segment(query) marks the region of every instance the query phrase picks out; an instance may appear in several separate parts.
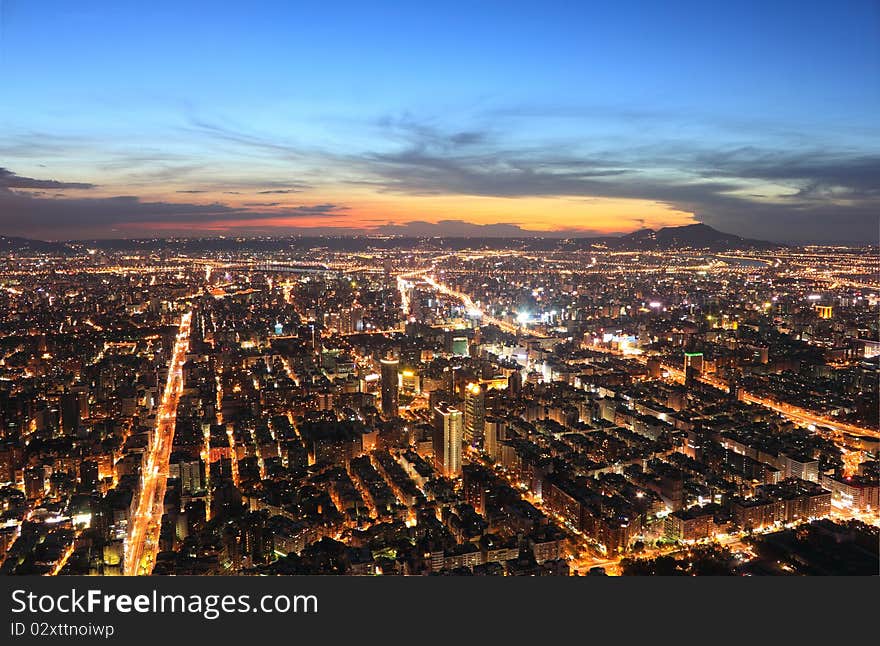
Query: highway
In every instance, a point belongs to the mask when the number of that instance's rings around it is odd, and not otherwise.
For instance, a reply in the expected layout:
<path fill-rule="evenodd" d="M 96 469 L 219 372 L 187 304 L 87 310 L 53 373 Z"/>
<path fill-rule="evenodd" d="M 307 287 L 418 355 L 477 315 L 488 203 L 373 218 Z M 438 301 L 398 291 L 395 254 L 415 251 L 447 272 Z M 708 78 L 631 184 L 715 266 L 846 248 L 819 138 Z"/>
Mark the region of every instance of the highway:
<path fill-rule="evenodd" d="M 188 349 L 192 311 L 188 311 L 182 316 L 174 346 L 167 380 L 158 411 L 157 424 L 142 465 L 140 486 L 136 512 L 130 520 L 130 529 L 125 544 L 124 573 L 128 575 L 151 574 L 157 552 L 170 455 L 172 449 L 178 403 L 183 387 L 183 377 L 182 370 Z"/>

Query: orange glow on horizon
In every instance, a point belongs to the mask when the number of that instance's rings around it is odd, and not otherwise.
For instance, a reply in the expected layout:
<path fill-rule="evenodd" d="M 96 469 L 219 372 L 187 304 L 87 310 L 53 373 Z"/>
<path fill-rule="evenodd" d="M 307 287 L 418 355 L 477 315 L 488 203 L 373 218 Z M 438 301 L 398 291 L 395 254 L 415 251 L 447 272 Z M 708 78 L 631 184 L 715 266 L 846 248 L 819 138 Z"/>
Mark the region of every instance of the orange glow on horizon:
<path fill-rule="evenodd" d="M 262 217 L 235 216 L 225 217 L 218 210 L 218 217 L 192 221 L 132 223 L 126 227 L 131 230 L 145 228 L 172 232 L 183 230 L 222 234 L 234 234 L 236 230 L 278 230 L 315 227 L 324 228 L 357 229 L 368 233 L 386 225 L 404 225 L 410 222 L 425 222 L 433 224 L 447 220 L 479 225 L 504 223 L 518 226 L 529 231 L 570 231 L 574 234 L 609 234 L 633 231 L 638 229 L 689 224 L 696 222 L 693 215 L 658 202 L 630 199 L 554 197 L 521 197 L 515 198 L 447 195 L 427 196 L 360 194 L 356 191 L 307 196 L 300 194 L 262 205 L 255 205 L 253 196 L 239 196 L 233 201 L 227 196 L 200 195 L 198 202 L 207 205 L 224 203 L 230 207 L 252 211 Z M 339 211 L 315 215 L 291 215 L 291 210 L 312 207 L 324 204 L 340 205 Z M 152 196 L 144 200 L 173 201 L 169 196 Z"/>

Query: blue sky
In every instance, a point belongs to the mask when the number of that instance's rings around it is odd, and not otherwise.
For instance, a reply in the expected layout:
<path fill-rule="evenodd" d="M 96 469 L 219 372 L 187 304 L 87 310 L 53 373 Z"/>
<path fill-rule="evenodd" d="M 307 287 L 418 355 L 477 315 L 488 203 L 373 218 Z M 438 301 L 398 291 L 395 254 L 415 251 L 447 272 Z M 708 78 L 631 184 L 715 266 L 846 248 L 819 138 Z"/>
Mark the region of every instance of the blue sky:
<path fill-rule="evenodd" d="M 877 2 L 614 2 L 353 3 L 59 2 L 0 0 L 0 230 L 37 235 L 134 235 L 157 226 L 205 225 L 206 230 L 286 231 L 294 227 L 359 229 L 454 220 L 481 226 L 508 224 L 532 231 L 559 228 L 599 232 L 696 221 L 754 237 L 828 240 L 876 237 L 880 185 L 880 9 Z M 270 203 L 256 198 L 269 192 L 284 197 Z"/>

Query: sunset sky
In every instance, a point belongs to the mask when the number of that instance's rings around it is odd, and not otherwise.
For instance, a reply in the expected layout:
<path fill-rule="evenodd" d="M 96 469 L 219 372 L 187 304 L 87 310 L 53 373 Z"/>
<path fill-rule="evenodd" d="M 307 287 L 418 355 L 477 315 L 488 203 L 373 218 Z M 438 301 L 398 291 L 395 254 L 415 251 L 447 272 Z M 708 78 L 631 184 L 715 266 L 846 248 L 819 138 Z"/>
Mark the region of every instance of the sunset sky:
<path fill-rule="evenodd" d="M 727 232 L 773 241 L 877 241 L 880 212 L 880 6 L 877 2 L 473 2 L 120 2 L 0 0 L 0 234 L 50 239 L 198 235 L 374 232 L 460 235 L 603 234 L 702 222 Z"/>

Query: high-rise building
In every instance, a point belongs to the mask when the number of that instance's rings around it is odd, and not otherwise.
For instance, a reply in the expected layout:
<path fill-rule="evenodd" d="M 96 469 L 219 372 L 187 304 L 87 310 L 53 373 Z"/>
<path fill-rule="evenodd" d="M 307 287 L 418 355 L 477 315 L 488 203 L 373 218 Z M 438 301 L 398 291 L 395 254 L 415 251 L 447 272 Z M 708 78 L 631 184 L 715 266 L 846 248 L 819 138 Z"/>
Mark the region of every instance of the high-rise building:
<path fill-rule="evenodd" d="M 99 466 L 97 461 L 93 460 L 85 460 L 80 463 L 80 481 L 84 488 L 88 490 L 92 490 L 96 488 L 99 482 Z"/>
<path fill-rule="evenodd" d="M 504 419 L 499 417 L 486 416 L 484 426 L 484 450 L 491 459 L 496 461 L 500 459 L 501 442 L 506 439 L 506 423 Z"/>
<path fill-rule="evenodd" d="M 479 447 L 483 446 L 485 418 L 485 391 L 483 387 L 475 383 L 471 383 L 467 385 L 465 392 L 464 419 L 464 438 L 465 442 L 472 446 Z"/>
<path fill-rule="evenodd" d="M 741 393 L 740 376 L 739 372 L 733 372 L 728 379 L 728 393 L 731 400 L 739 400 Z"/>
<path fill-rule="evenodd" d="M 315 352 L 320 353 L 322 346 L 321 334 L 317 327 L 314 323 L 309 326 L 310 328 L 311 339 L 312 347 Z"/>
<path fill-rule="evenodd" d="M 399 378 L 398 373 L 399 361 L 396 359 L 381 359 L 381 403 L 383 416 L 390 419 L 398 417 L 399 399 Z"/>
<path fill-rule="evenodd" d="M 267 526 L 265 513 L 251 512 L 243 519 L 240 537 L 242 554 L 250 558 L 252 563 L 267 563 L 271 560 L 273 551 L 273 534 Z"/>
<path fill-rule="evenodd" d="M 79 383 L 70 387 L 70 392 L 76 394 L 79 399 L 79 420 L 88 419 L 90 415 L 89 410 L 89 386 Z"/>
<path fill-rule="evenodd" d="M 402 388 L 404 392 L 409 393 L 417 394 L 420 392 L 419 383 L 419 374 L 414 370 L 410 368 L 402 370 L 401 374 Z"/>
<path fill-rule="evenodd" d="M 28 500 L 37 500 L 41 498 L 45 492 L 45 471 L 43 466 L 31 466 L 24 469 L 24 477 L 25 493 Z"/>
<path fill-rule="evenodd" d="M 685 352 L 684 357 L 684 367 L 686 372 L 688 368 L 693 368 L 698 372 L 702 372 L 703 358 L 703 353 L 695 352 Z"/>
<path fill-rule="evenodd" d="M 61 431 L 63 435 L 70 435 L 76 433 L 79 427 L 80 421 L 80 398 L 78 394 L 69 392 L 61 395 L 60 401 L 61 417 Z"/>
<path fill-rule="evenodd" d="M 461 475 L 462 462 L 463 420 L 462 412 L 443 403 L 435 408 L 433 443 L 434 459 L 436 469 L 445 476 L 454 478 Z"/>
<path fill-rule="evenodd" d="M 205 490 L 205 486 L 203 475 L 204 467 L 201 460 L 197 458 L 192 458 L 182 453 L 178 453 L 172 455 L 169 461 L 169 477 L 178 479 L 180 484 L 181 494 L 189 496 Z"/>
<path fill-rule="evenodd" d="M 508 394 L 514 397 L 519 396 L 522 391 L 523 381 L 521 372 L 518 369 L 509 375 L 508 380 Z"/>
<path fill-rule="evenodd" d="M 346 333 L 351 333 L 363 331 L 363 324 L 364 310 L 360 307 L 353 307 L 343 311 L 341 316 L 340 325 L 341 332 Z"/>
<path fill-rule="evenodd" d="M 703 353 L 695 352 L 684 352 L 684 362 L 685 384 L 691 384 L 701 375 L 703 368 Z"/>

